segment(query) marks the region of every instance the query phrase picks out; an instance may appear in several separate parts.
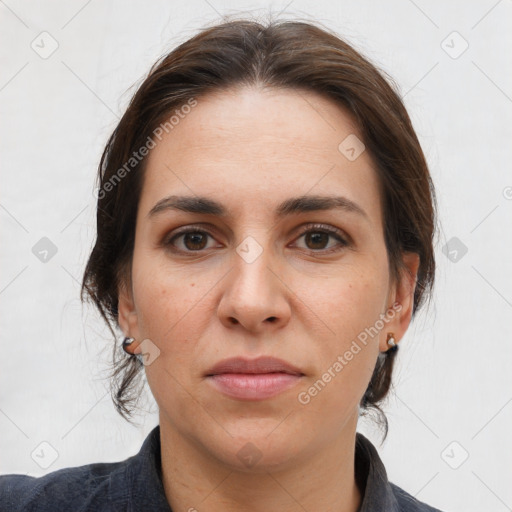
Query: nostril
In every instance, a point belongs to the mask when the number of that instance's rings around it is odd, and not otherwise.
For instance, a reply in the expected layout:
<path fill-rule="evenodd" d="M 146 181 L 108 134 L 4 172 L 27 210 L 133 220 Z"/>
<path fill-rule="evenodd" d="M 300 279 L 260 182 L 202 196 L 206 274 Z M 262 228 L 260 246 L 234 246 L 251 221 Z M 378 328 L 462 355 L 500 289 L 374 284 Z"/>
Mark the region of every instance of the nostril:
<path fill-rule="evenodd" d="M 240 322 L 236 319 L 232 317 L 231 317 L 229 321 L 233 324 L 235 325 L 239 323 Z M 273 322 L 277 320 L 277 318 L 275 317 L 269 317 L 266 321 L 273 323 Z"/>

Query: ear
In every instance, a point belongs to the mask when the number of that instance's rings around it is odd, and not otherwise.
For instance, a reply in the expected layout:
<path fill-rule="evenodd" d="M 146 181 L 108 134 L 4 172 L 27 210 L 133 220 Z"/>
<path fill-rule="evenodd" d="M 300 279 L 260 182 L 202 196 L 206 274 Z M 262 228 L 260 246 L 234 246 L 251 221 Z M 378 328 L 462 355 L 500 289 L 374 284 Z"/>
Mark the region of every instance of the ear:
<path fill-rule="evenodd" d="M 124 283 L 119 287 L 118 298 L 118 322 L 121 329 L 126 337 L 134 338 L 135 341 L 125 348 L 132 354 L 137 354 L 142 353 L 141 349 L 139 346 L 142 340 L 140 338 L 138 316 L 133 298 L 133 293 L 130 285 Z"/>
<path fill-rule="evenodd" d="M 380 342 L 380 351 L 383 352 L 390 348 L 387 342 L 387 333 L 393 333 L 395 341 L 397 344 L 403 337 L 408 328 L 411 321 L 414 302 L 414 295 L 420 259 L 418 254 L 410 252 L 404 252 L 402 257 L 405 267 L 401 272 L 399 282 L 394 283 L 390 291 L 388 304 L 387 317 L 391 319 L 386 323 L 384 328 L 381 333 Z"/>

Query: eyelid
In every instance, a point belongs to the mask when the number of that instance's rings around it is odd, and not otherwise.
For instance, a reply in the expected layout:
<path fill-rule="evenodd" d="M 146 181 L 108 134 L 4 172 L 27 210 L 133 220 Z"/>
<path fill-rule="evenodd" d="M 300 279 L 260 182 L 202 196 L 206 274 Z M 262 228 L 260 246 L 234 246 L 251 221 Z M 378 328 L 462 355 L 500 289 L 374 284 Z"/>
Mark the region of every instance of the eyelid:
<path fill-rule="evenodd" d="M 199 253 L 205 250 L 197 251 L 184 251 L 173 247 L 171 241 L 172 241 L 180 236 L 190 233 L 194 233 L 198 232 L 207 234 L 210 238 L 215 239 L 214 235 L 215 229 L 211 224 L 194 224 L 192 225 L 184 226 L 172 231 L 172 233 L 166 235 L 163 239 L 161 244 L 165 247 L 172 247 L 176 252 L 187 253 L 191 254 L 195 252 Z"/>
<path fill-rule="evenodd" d="M 300 230 L 300 236 L 310 231 L 314 231 L 315 229 L 319 231 L 324 231 L 332 235 L 336 235 L 340 237 L 343 241 L 347 243 L 351 243 L 351 238 L 342 230 L 333 226 L 327 224 L 317 223 L 308 223 L 297 228 Z"/>
<path fill-rule="evenodd" d="M 319 223 L 310 223 L 300 226 L 299 233 L 294 240 L 300 238 L 308 232 L 323 232 L 338 240 L 337 246 L 329 249 L 321 249 L 317 250 L 309 249 L 303 249 L 314 255 L 315 254 L 319 256 L 324 255 L 329 255 L 333 253 L 339 252 L 344 249 L 348 249 L 353 247 L 353 242 L 351 237 L 342 230 L 333 226 Z"/>

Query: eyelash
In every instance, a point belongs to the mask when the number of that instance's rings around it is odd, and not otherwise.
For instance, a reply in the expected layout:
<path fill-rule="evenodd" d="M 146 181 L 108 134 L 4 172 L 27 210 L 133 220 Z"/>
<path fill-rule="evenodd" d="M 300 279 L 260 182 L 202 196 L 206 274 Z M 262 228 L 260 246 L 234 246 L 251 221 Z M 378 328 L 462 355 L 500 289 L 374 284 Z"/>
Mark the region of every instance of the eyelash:
<path fill-rule="evenodd" d="M 305 228 L 296 238 L 300 238 L 309 233 L 324 233 L 336 239 L 341 247 L 336 247 L 328 249 L 321 249 L 317 250 L 311 249 L 306 249 L 309 253 L 316 254 L 322 253 L 325 254 L 329 254 L 337 252 L 350 245 L 350 244 L 345 238 L 342 231 L 322 224 L 308 224 Z M 205 251 L 205 249 L 195 250 L 197 251 L 177 249 L 173 244 L 175 240 L 184 235 L 191 233 L 206 234 L 213 238 L 213 235 L 208 230 L 197 227 L 189 227 L 183 229 L 169 237 L 163 240 L 163 244 L 166 248 L 170 248 L 173 252 L 185 254 L 201 253 Z"/>

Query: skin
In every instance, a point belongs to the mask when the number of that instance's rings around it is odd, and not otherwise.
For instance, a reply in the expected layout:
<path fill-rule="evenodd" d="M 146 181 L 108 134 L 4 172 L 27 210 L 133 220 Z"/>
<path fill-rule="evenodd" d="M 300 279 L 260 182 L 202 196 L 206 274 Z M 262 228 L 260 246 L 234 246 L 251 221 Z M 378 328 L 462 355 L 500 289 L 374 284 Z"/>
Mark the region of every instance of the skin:
<path fill-rule="evenodd" d="M 126 335 L 135 338 L 131 351 L 141 352 L 140 342 L 148 338 L 161 352 L 145 369 L 148 383 L 159 407 L 164 491 L 174 512 L 195 510 L 208 512 L 280 510 L 286 512 L 309 510 L 355 512 L 362 501 L 354 477 L 354 455 L 359 406 L 380 351 L 387 351 L 386 334 L 392 331 L 398 343 L 410 324 L 419 258 L 415 253 L 402 255 L 408 270 L 397 284 L 391 279 L 384 239 L 381 194 L 374 164 L 367 150 L 351 162 L 337 148 L 348 135 L 360 133 L 349 113 L 331 101 L 311 92 L 243 87 L 198 98 L 198 104 L 149 154 L 138 212 L 131 278 L 119 292 L 119 324 Z M 204 375 L 217 361 L 237 355 L 253 358 L 263 355 L 277 356 L 299 367 L 304 375 L 295 387 L 264 401 L 240 401 L 225 396 L 212 387 Z M 397 301 L 403 307 L 306 406 L 298 402 L 297 395 L 314 384 L 350 346 L 358 334 L 374 324 Z M 362 208 L 367 216 L 343 210 L 303 212 L 275 220 L 274 209 L 287 198 L 313 194 L 345 196 Z M 149 218 L 148 213 L 159 200 L 171 194 L 205 196 L 221 202 L 230 214 L 226 217 L 169 210 Z M 339 228 L 350 242 L 346 247 L 333 236 L 315 242 L 302 233 L 308 222 Z M 248 235 L 257 241 L 263 253 L 249 264 L 235 250 Z M 204 233 L 199 241 L 182 236 L 174 240 L 175 253 L 165 244 L 181 226 L 195 226 Z M 261 459 L 250 468 L 236 454 L 249 443 L 256 447 Z"/>

